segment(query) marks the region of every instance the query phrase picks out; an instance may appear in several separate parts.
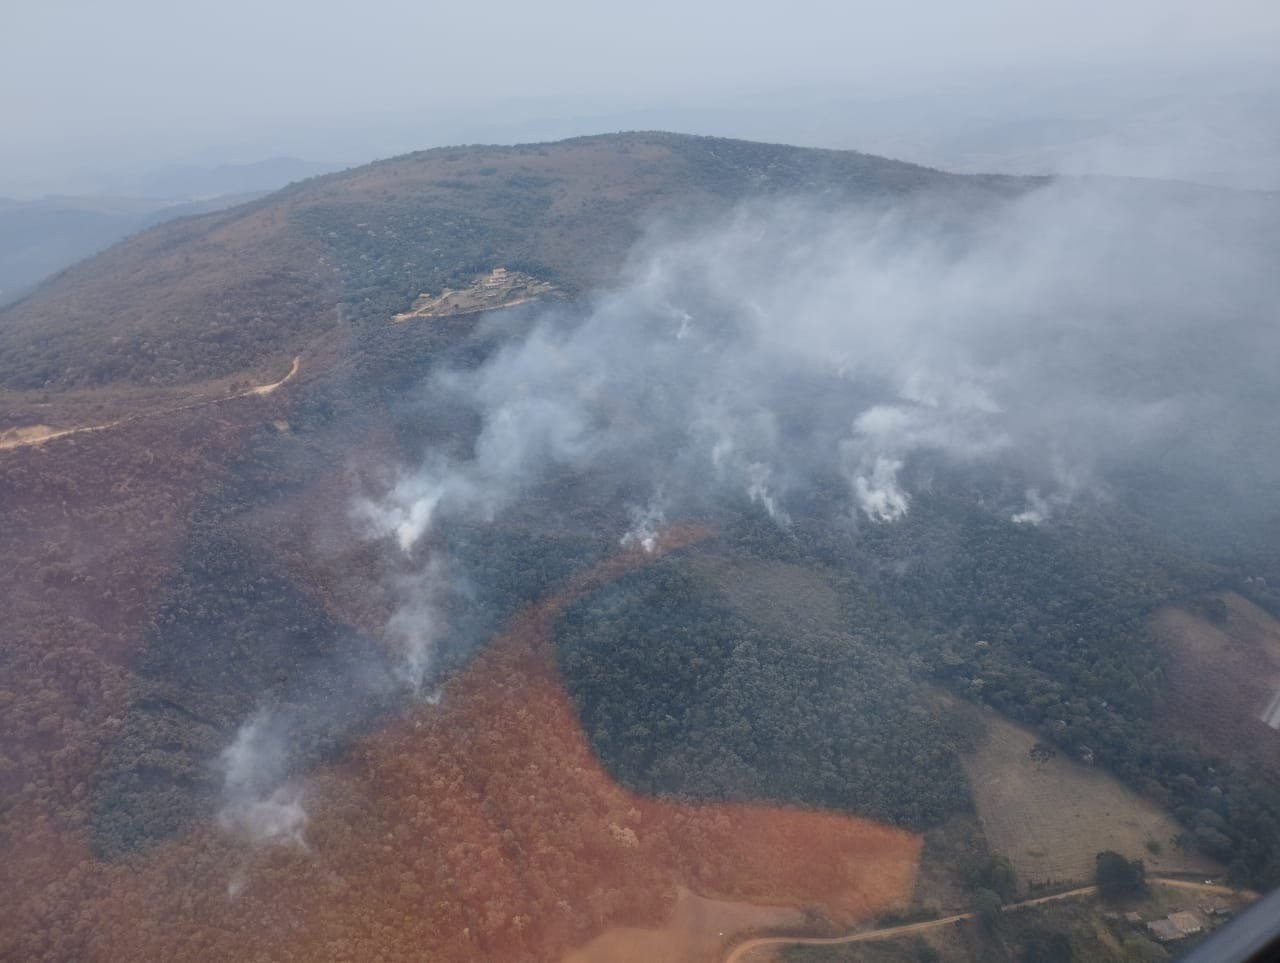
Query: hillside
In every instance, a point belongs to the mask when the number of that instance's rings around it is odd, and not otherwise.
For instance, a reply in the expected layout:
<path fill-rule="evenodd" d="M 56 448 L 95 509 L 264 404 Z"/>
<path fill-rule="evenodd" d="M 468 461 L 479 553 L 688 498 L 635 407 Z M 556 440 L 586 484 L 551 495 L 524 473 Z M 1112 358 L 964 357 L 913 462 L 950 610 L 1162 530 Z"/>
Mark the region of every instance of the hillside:
<path fill-rule="evenodd" d="M 226 192 L 200 200 L 180 200 L 149 197 L 54 197 L 20 201 L 0 198 L 0 304 L 5 304 L 24 296 L 41 281 L 68 266 L 102 250 L 118 240 L 166 220 L 220 210 L 252 199 L 263 192 L 247 189 L 233 194 Z"/>
<path fill-rule="evenodd" d="M 707 958 L 764 922 L 819 933 L 938 901 L 965 909 L 979 889 L 1013 890 L 1086 869 L 1096 840 L 1136 858 L 1176 827 L 1166 867 L 1224 866 L 1233 882 L 1280 882 L 1280 797 L 1266 751 L 1222 758 L 1239 719 L 1201 704 L 1189 680 L 1225 664 L 1224 693 L 1276 634 L 1280 522 L 1272 485 L 1273 257 L 1280 224 L 1270 200 L 1178 186 L 955 176 L 865 155 L 645 132 L 524 146 L 437 149 L 313 179 L 235 209 L 160 225 L 70 269 L 0 314 L 0 591 L 6 602 L 0 676 L 0 956 L 27 959 L 415 958 L 553 960 L 651 939 Z M 1142 814 L 1141 826 L 1059 832 L 1049 866 L 1015 793 L 976 792 L 971 783 L 998 769 L 1049 795 L 1068 784 L 1091 822 Z M 1197 734 L 1168 721 L 1188 709 L 1226 722 Z M 1225 636 L 1200 622 L 1228 604 Z"/>
<path fill-rule="evenodd" d="M 655 220 L 696 221 L 750 195 L 820 190 L 842 196 L 892 195 L 958 185 L 978 193 L 1019 189 L 1017 180 L 956 177 L 867 155 L 661 134 L 626 134 L 520 147 L 472 147 L 426 151 L 307 181 L 230 211 L 189 218 L 153 229 L 69 270 L 0 314 L 0 386 L 17 389 L 86 387 L 110 384 L 171 385 L 249 372 L 267 358 L 295 355 L 319 339 L 346 340 L 406 309 L 420 293 L 463 284 L 498 264 L 521 269 L 579 291 L 609 280 L 647 224 Z"/>

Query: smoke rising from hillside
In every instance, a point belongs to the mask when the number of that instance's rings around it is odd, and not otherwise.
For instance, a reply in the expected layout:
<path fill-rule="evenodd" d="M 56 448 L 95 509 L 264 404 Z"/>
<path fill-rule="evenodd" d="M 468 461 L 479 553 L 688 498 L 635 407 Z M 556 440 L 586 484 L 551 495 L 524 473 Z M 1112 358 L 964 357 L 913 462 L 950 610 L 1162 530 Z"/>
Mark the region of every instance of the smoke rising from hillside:
<path fill-rule="evenodd" d="M 285 782 L 290 748 L 278 719 L 261 711 L 241 727 L 234 742 L 224 750 L 219 760 L 223 771 L 225 803 L 219 819 L 224 827 L 242 832 L 253 842 L 283 842 L 301 844 L 306 817 L 299 790 Z"/>
<path fill-rule="evenodd" d="M 948 201 L 830 211 L 808 201 L 751 205 L 695 237 L 651 239 L 636 252 L 624 285 L 600 296 L 586 320 L 574 325 L 550 314 L 476 370 L 440 372 L 427 393 L 473 406 L 484 424 L 469 456 L 408 469 L 396 486 L 365 511 L 408 549 L 442 512 L 491 517 L 556 471 L 599 472 L 603 484 L 661 501 L 668 516 L 732 495 L 746 495 L 781 522 L 787 517 L 788 494 L 832 473 L 845 478 L 849 518 L 890 522 L 911 509 L 902 471 L 920 454 L 1018 469 L 1031 484 L 1027 504 L 1006 506 L 1024 522 L 1041 519 L 1081 496 L 1106 491 L 1101 466 L 1136 445 L 1169 444 L 1184 435 L 1188 417 L 1217 403 L 1225 379 L 1267 373 L 1234 369 L 1275 355 L 1276 327 L 1269 323 L 1276 286 L 1268 266 L 1276 250 L 1276 229 L 1250 214 L 1252 200 L 1166 186 L 1069 183 L 1054 184 L 1009 202 L 992 215 Z"/>
<path fill-rule="evenodd" d="M 549 309 L 475 368 L 440 369 L 424 384 L 421 411 L 438 404 L 474 411 L 480 429 L 470 443 L 431 450 L 420 464 L 404 465 L 386 490 L 361 496 L 353 509 L 371 540 L 387 542 L 411 571 L 387 634 L 398 645 L 397 685 L 420 694 L 433 689 L 439 645 L 457 645 L 458 574 L 432 542 L 451 519 L 484 525 L 535 503 L 550 522 L 575 507 L 557 499 L 557 480 L 584 477 L 614 523 L 617 543 L 648 548 L 665 522 L 754 506 L 784 531 L 815 506 L 814 492 L 837 492 L 833 514 L 816 522 L 848 530 L 898 523 L 943 470 L 980 468 L 1014 494 L 985 506 L 1012 525 L 1044 525 L 1070 507 L 1115 494 L 1114 473 L 1139 460 L 1172 471 L 1208 471 L 1216 452 L 1258 445 L 1268 432 L 1266 399 L 1279 400 L 1271 369 L 1280 352 L 1279 289 L 1272 267 L 1279 246 L 1275 200 L 1165 185 L 1061 182 L 992 205 L 954 197 L 831 209 L 819 200 L 757 202 L 694 234 L 653 233 L 637 248 L 617 288 L 597 294 L 584 315 Z M 279 779 L 241 779 L 254 801 L 273 798 Z"/>

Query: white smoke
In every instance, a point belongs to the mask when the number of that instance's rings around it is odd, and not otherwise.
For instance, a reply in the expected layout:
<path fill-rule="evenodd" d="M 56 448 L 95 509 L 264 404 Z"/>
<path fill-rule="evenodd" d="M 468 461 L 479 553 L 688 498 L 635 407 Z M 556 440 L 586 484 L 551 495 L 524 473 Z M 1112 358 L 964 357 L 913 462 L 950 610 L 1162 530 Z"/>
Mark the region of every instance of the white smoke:
<path fill-rule="evenodd" d="M 1052 508 L 1048 500 L 1041 496 L 1037 489 L 1029 488 L 1025 494 L 1027 505 L 1023 510 L 1012 515 L 1011 520 L 1016 524 L 1041 525 L 1051 517 Z"/>
<path fill-rule="evenodd" d="M 747 484 L 747 494 L 751 501 L 761 506 L 775 523 L 784 528 L 790 524 L 790 518 L 780 505 L 774 493 L 771 470 L 768 465 L 758 462 L 752 462 L 746 466 Z"/>
<path fill-rule="evenodd" d="M 286 781 L 290 751 L 280 726 L 268 713 L 260 712 L 241 726 L 234 741 L 222 753 L 219 760 L 223 775 L 224 804 L 219 816 L 222 827 L 242 834 L 252 842 L 304 845 L 303 833 L 307 820 L 300 789 Z"/>
<path fill-rule="evenodd" d="M 902 468 L 902 461 L 877 456 L 869 467 L 865 466 L 853 476 L 853 487 L 858 506 L 872 521 L 885 522 L 895 521 L 906 515 L 909 505 L 909 498 L 899 485 L 898 475 Z"/>
<path fill-rule="evenodd" d="M 365 497 L 356 502 L 356 514 L 367 522 L 376 537 L 393 536 L 402 553 L 409 554 L 428 531 L 445 494 L 445 486 L 430 474 L 403 476 L 390 491 L 377 501 Z"/>
<path fill-rule="evenodd" d="M 899 523 L 925 498 L 929 472 L 980 466 L 1000 491 L 1024 491 L 1025 502 L 987 505 L 1010 523 L 1044 525 L 1082 499 L 1105 497 L 1108 471 L 1139 449 L 1149 452 L 1255 449 L 1271 426 L 1239 420 L 1220 387 L 1244 378 L 1260 396 L 1275 398 L 1274 359 L 1280 356 L 1273 239 L 1260 244 L 1254 197 L 1225 212 L 1223 198 L 1122 185 L 1063 183 L 1015 196 L 841 208 L 828 202 L 778 201 L 745 205 L 720 222 L 674 238 L 656 233 L 639 246 L 617 287 L 580 306 L 582 315 L 550 309 L 476 365 L 439 368 L 421 389 L 424 412 L 438 404 L 474 416 L 475 434 L 440 445 L 354 505 L 366 538 L 390 548 L 397 608 L 384 628 L 397 692 L 430 695 L 442 647 L 449 643 L 460 574 L 447 556 L 449 525 L 480 526 L 523 511 L 552 529 L 575 512 L 560 484 L 595 500 L 573 520 L 615 526 L 623 545 L 652 552 L 667 521 L 752 502 L 784 529 L 820 510 L 823 523 L 858 515 L 884 526 Z M 305 817 L 300 795 L 288 786 L 280 726 L 261 716 L 249 721 L 224 755 L 229 823 L 262 840 L 300 840 Z"/>
<path fill-rule="evenodd" d="M 632 506 L 629 510 L 631 524 L 620 540 L 620 545 L 625 548 L 639 546 L 645 553 L 652 553 L 656 546 L 658 537 L 667 520 L 660 491 L 646 506 Z"/>
<path fill-rule="evenodd" d="M 827 472 L 845 476 L 850 510 L 887 524 L 911 511 L 910 466 L 923 453 L 959 464 L 1000 463 L 1022 475 L 1028 502 L 1005 516 L 1042 523 L 1071 501 L 1101 490 L 1097 461 L 1174 429 L 1189 401 L 1167 376 L 1153 395 L 1153 373 L 1172 371 L 1167 352 L 1228 308 L 1256 314 L 1266 260 L 1250 249 L 1251 233 L 1224 215 L 1213 246 L 1202 240 L 1215 215 L 1193 197 L 1169 198 L 1113 184 L 1060 183 L 976 208 L 930 196 L 925 201 L 843 208 L 797 201 L 746 204 L 718 224 L 676 237 L 656 235 L 639 246 L 619 288 L 599 295 L 583 320 L 547 314 L 477 368 L 437 372 L 428 393 L 474 409 L 483 426 L 466 456 L 434 454 L 365 509 L 377 529 L 410 549 L 443 514 L 490 520 L 557 472 L 592 472 L 634 504 L 636 489 L 664 489 L 667 514 L 737 492 L 759 505 L 782 527 L 792 518 L 787 499 Z"/>
<path fill-rule="evenodd" d="M 449 577 L 443 561 L 434 556 L 416 574 L 402 576 L 397 586 L 398 606 L 388 623 L 387 632 L 396 648 L 395 673 L 398 679 L 419 695 L 432 675 L 438 647 L 445 625 L 443 599 L 449 584 Z"/>
<path fill-rule="evenodd" d="M 709 457 L 711 469 L 718 483 L 729 489 L 739 486 L 751 502 L 762 507 L 774 522 L 785 529 L 791 521 L 782 504 L 774 470 L 767 462 L 753 457 L 756 453 L 768 453 L 777 450 L 776 425 L 770 411 L 758 409 L 732 412 L 723 398 L 718 403 L 705 409 L 692 430 L 693 443 L 696 449 L 703 445 L 697 439 L 701 434 L 711 439 Z"/>

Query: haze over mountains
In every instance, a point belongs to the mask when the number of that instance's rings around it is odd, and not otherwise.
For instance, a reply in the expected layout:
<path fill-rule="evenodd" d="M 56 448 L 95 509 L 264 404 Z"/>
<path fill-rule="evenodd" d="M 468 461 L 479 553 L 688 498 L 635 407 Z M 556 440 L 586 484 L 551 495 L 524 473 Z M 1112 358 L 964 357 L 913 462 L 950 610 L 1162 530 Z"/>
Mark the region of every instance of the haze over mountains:
<path fill-rule="evenodd" d="M 248 164 L 220 164 L 216 166 L 174 165 L 157 170 L 88 180 L 60 178 L 58 195 L 18 199 L 0 197 L 0 304 L 17 299 L 39 281 L 133 233 L 166 220 L 229 207 L 297 180 L 332 170 L 338 166 L 281 158 Z"/>
<path fill-rule="evenodd" d="M 996 66 L 911 77 L 883 74 L 859 84 L 764 85 L 749 92 L 693 91 L 679 97 L 531 93 L 521 98 L 482 96 L 454 104 L 426 104 L 408 114 L 390 109 L 328 112 L 318 121 L 295 115 L 260 129 L 242 124 L 221 143 L 213 131 L 169 142 L 153 137 L 125 141 L 83 133 L 43 148 L 13 145 L 0 169 L 0 199 L 7 197 L 0 233 L 0 299 L 11 301 L 31 284 L 162 216 L 178 216 L 281 186 L 312 175 L 431 145 L 547 141 L 591 130 L 660 129 L 838 149 L 855 149 L 952 171 L 976 173 L 1107 175 L 1171 179 L 1250 189 L 1280 190 L 1280 89 L 1273 69 L 1265 65 L 1174 67 L 1134 62 L 1096 66 L 1087 73 L 1050 66 L 1017 72 Z M 328 163 L 296 160 L 297 156 L 334 159 Z"/>
<path fill-rule="evenodd" d="M 273 958 L 557 959 L 614 926 L 662 924 L 679 892 L 799 908 L 845 922 L 912 905 L 916 880 L 941 878 L 967 899 L 992 859 L 961 761 L 984 731 L 953 702 L 964 698 L 1033 728 L 1044 748 L 1102 769 L 1182 821 L 1182 849 L 1256 886 L 1280 880 L 1280 814 L 1269 729 L 1243 704 L 1218 728 L 1169 713 L 1183 655 L 1151 628 L 1166 604 L 1232 621 L 1245 598 L 1280 613 L 1274 412 L 1280 200 L 1274 195 L 1174 183 L 953 174 L 867 154 L 648 132 L 514 146 L 437 148 L 315 178 L 233 208 L 160 224 L 74 267 L 0 312 L 0 541 L 8 566 L 0 817 L 11 888 L 0 905 L 4 952 L 29 958 L 232 958 L 260 948 Z M 432 313 L 447 289 L 486 291 L 512 307 Z"/>

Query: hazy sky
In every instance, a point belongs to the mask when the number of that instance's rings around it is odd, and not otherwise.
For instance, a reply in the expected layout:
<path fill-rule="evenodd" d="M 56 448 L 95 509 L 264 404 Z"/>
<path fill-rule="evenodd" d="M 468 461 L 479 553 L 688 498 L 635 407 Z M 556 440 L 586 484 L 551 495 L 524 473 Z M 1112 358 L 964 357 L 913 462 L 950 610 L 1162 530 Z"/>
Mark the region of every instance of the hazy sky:
<path fill-rule="evenodd" d="M 166 155 L 237 143 L 282 151 L 307 150 L 304 134 L 320 129 L 364 133 L 419 123 L 423 147 L 432 145 L 431 124 L 476 104 L 517 101 L 575 98 L 585 112 L 605 113 L 616 107 L 676 108 L 698 100 L 799 86 L 945 84 L 963 72 L 1059 68 L 1083 74 L 1101 64 L 1222 65 L 1268 61 L 1280 47 L 1280 4 L 1272 0 L 956 0 L 793 2 L 656 0 L 626 5 L 587 0 L 491 1 L 483 4 L 372 0 L 358 4 L 333 0 L 114 0 L 10 0 L 0 32 L 0 179 L 20 168 L 66 165 L 71 156 Z M 344 156 L 323 159 L 364 159 L 358 139 Z"/>

